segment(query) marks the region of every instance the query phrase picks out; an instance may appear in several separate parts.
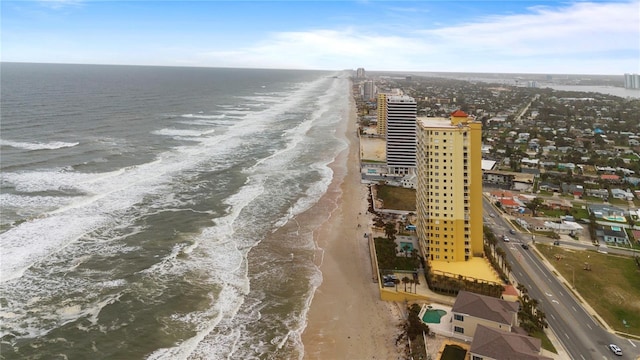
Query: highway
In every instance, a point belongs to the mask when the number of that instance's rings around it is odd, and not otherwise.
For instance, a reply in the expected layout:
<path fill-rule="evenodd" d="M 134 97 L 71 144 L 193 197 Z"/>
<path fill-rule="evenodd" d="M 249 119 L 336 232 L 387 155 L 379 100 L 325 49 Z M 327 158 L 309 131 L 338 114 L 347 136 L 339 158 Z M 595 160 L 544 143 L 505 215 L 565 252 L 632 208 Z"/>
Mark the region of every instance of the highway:
<path fill-rule="evenodd" d="M 521 233 L 509 234 L 510 226 L 506 220 L 502 218 L 493 206 L 485 199 L 484 204 L 485 224 L 491 228 L 498 239 L 498 245 L 504 249 L 508 260 L 512 267 L 512 276 L 528 289 L 529 296 L 538 300 L 540 304 L 539 309 L 545 312 L 549 326 L 565 349 L 569 358 L 577 360 L 600 359 L 636 359 L 640 354 L 640 342 L 629 340 L 608 332 L 601 324 L 588 313 L 565 285 L 545 266 L 532 249 L 525 250 L 520 243 L 529 243 L 531 239 L 530 235 Z M 623 350 L 623 356 L 616 356 L 606 346 L 611 343 L 618 345 Z M 508 243 L 503 242 L 499 236 L 503 234 L 507 234 L 512 240 Z"/>

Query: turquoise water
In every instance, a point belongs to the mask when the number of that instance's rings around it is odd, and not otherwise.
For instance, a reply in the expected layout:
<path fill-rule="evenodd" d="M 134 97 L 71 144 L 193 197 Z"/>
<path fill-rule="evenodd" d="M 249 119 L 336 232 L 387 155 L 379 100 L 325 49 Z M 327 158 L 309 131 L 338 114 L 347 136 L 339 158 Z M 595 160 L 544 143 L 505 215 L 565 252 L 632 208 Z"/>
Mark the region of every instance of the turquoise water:
<path fill-rule="evenodd" d="M 423 322 L 427 323 L 431 323 L 435 324 L 440 323 L 440 319 L 446 314 L 446 311 L 439 309 L 428 309 L 424 314 L 422 318 Z"/>
<path fill-rule="evenodd" d="M 412 252 L 414 248 L 413 245 L 413 243 L 409 242 L 400 242 L 400 248 L 404 250 L 406 246 L 408 250 L 408 252 Z"/>

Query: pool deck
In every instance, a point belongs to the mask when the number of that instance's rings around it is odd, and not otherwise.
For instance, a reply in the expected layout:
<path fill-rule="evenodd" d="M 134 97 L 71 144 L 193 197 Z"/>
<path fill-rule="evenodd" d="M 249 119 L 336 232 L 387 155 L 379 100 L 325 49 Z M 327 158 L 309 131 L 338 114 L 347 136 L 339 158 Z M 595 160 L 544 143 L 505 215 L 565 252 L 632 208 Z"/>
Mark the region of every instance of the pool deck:
<path fill-rule="evenodd" d="M 437 334 L 443 335 L 447 335 L 451 334 L 452 320 L 451 306 L 441 304 L 431 303 L 429 304 L 423 304 L 423 311 L 419 314 L 424 315 L 424 312 L 428 306 L 431 306 L 433 310 L 442 310 L 447 313 L 440 318 L 440 323 L 426 323 L 429 327 L 429 329 Z M 420 318 L 422 319 L 422 315 Z"/>
<path fill-rule="evenodd" d="M 459 275 L 466 277 L 473 278 L 490 282 L 502 283 L 502 281 L 497 273 L 491 266 L 487 259 L 478 257 L 462 262 L 432 261 L 430 264 L 433 270 L 445 273 Z"/>

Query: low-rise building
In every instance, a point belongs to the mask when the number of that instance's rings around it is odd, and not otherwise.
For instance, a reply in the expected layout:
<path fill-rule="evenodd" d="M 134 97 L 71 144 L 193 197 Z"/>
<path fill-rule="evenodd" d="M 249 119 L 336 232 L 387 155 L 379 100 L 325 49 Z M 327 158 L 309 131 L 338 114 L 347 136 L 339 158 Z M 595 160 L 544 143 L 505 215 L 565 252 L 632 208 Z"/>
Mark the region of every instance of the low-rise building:
<path fill-rule="evenodd" d="M 458 334 L 467 337 L 473 337 L 477 332 L 477 327 L 480 325 L 506 332 L 511 332 L 518 324 L 517 314 L 519 307 L 519 303 L 496 298 L 465 291 L 460 291 L 452 308 L 453 319 L 452 322 L 452 328 L 454 336 Z"/>
<path fill-rule="evenodd" d="M 481 325 L 479 325 L 469 351 L 470 355 L 470 359 L 477 360 L 507 359 L 530 360 L 550 360 L 552 359 L 541 355 L 541 340 L 528 336 L 515 333 L 509 333 Z"/>

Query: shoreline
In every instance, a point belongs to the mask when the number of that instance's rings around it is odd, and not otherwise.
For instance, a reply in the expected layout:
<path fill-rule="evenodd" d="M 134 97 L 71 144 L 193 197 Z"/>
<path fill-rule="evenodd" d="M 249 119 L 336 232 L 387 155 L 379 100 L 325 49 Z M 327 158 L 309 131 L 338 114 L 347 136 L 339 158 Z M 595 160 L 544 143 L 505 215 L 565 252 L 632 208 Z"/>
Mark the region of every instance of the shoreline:
<path fill-rule="evenodd" d="M 314 241 L 321 256 L 322 263 L 318 264 L 323 278 L 321 285 L 315 290 L 307 316 L 307 323 L 302 335 L 302 341 L 304 348 L 304 359 L 351 359 L 355 358 L 382 359 L 397 358 L 399 354 L 395 345 L 401 313 L 396 304 L 384 302 L 380 299 L 377 282 L 372 282 L 371 268 L 368 241 L 363 236 L 371 230 L 372 216 L 368 212 L 367 187 L 360 182 L 359 162 L 359 140 L 357 136 L 357 118 L 355 102 L 351 93 L 349 93 L 349 112 L 346 126 L 344 135 L 349 147 L 339 155 L 331 166 L 336 175 L 327 194 L 337 192 L 336 207 L 325 222 L 314 232 Z M 343 176 L 340 181 L 341 171 Z"/>

